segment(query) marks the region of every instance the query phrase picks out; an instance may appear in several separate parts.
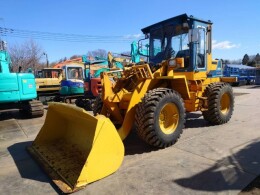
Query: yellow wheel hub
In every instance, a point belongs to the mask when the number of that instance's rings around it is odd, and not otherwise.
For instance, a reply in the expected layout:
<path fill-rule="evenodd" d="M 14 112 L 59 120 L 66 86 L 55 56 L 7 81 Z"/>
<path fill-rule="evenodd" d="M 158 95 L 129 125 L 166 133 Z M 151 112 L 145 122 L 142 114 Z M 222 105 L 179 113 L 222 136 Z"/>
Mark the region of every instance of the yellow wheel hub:
<path fill-rule="evenodd" d="M 168 134 L 169 134 L 173 133 L 176 129 L 178 125 L 179 117 L 179 113 L 178 109 L 176 105 L 172 103 L 167 103 L 162 109 L 160 113 L 159 120 L 160 129 L 161 129 L 163 133 Z"/>
<path fill-rule="evenodd" d="M 231 102 L 229 95 L 226 93 L 222 95 L 220 102 L 220 110 L 222 114 L 227 114 L 229 112 L 230 108 L 230 100 Z"/>

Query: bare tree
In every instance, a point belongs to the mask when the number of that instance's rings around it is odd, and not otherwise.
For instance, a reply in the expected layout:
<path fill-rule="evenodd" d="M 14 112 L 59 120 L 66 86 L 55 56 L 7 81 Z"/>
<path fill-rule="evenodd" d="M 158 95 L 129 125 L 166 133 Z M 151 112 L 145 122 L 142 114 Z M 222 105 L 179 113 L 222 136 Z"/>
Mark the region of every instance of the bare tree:
<path fill-rule="evenodd" d="M 240 65 L 242 63 L 242 59 L 234 59 L 236 60 L 231 60 L 230 62 L 231 64 L 235 64 Z"/>
<path fill-rule="evenodd" d="M 102 49 L 96 49 L 98 50 L 90 51 L 88 52 L 88 56 L 96 57 L 105 58 L 106 59 L 107 58 L 107 54 L 108 52 L 106 50 Z"/>
<path fill-rule="evenodd" d="M 10 45 L 9 50 L 12 62 L 12 68 L 14 72 L 17 72 L 20 66 L 21 68 L 22 66 L 22 70 L 25 71 L 29 68 L 34 69 L 32 70 L 40 69 L 42 68 L 41 65 L 40 61 L 43 56 L 43 52 L 44 53 L 41 47 L 34 41 L 32 39 L 21 44 L 18 44 Z"/>
<path fill-rule="evenodd" d="M 74 55 L 69 58 L 70 60 L 78 58 L 79 58 L 83 57 L 79 55 Z"/>

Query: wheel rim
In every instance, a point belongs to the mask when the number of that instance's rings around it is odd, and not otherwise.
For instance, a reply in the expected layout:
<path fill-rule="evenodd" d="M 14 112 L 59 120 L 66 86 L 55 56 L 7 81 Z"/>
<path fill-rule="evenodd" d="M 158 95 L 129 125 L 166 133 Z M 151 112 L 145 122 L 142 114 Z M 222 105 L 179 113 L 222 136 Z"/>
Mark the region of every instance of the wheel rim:
<path fill-rule="evenodd" d="M 230 98 L 228 94 L 226 93 L 224 94 L 223 94 L 221 98 L 220 105 L 221 106 L 220 109 L 222 114 L 227 114 L 229 112 L 230 108 Z"/>
<path fill-rule="evenodd" d="M 179 117 L 179 111 L 176 105 L 172 103 L 168 103 L 161 109 L 159 117 L 159 122 L 160 128 L 164 134 L 169 134 L 173 133 L 176 129 L 178 125 Z"/>

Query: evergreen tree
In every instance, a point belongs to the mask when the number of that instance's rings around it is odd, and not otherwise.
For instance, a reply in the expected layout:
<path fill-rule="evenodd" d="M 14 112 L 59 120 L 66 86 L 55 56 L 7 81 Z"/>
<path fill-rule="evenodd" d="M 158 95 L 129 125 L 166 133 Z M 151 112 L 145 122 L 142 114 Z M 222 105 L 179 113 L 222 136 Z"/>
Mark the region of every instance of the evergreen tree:
<path fill-rule="evenodd" d="M 249 57 L 248 54 L 245 54 L 242 60 L 242 64 L 245 65 L 247 65 L 249 61 Z"/>
<path fill-rule="evenodd" d="M 257 65 L 260 65 L 260 56 L 258 52 L 256 56 L 255 55 L 255 60 Z"/>

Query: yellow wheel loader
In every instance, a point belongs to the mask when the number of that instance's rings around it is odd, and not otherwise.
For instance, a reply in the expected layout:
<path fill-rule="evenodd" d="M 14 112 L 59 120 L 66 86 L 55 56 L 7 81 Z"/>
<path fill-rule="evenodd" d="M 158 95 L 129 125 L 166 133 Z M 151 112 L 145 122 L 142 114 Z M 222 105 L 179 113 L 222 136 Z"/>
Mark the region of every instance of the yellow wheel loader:
<path fill-rule="evenodd" d="M 232 89 L 226 81 L 232 82 L 230 78 L 222 78 L 221 61 L 212 59 L 211 49 L 212 37 L 212 25 L 211 21 L 206 21 L 183 14 L 141 29 L 147 38 L 139 41 L 139 52 L 147 57 L 147 63 L 141 62 L 125 68 L 118 77 L 108 72 L 101 73 L 101 79 L 103 86 L 102 95 L 97 97 L 94 108 L 94 116 L 77 107 L 60 103 L 50 103 L 46 119 L 42 128 L 33 143 L 29 148 L 30 153 L 40 162 L 53 180 L 63 192 L 71 192 L 81 189 L 89 183 L 110 175 L 120 167 L 124 154 L 124 147 L 122 141 L 126 138 L 135 123 L 138 134 L 144 141 L 153 146 L 163 148 L 170 146 L 176 142 L 183 131 L 186 112 L 202 111 L 204 119 L 215 125 L 219 125 L 229 121 L 234 110 L 234 97 Z M 148 45 L 149 51 L 142 49 L 142 45 Z"/>

